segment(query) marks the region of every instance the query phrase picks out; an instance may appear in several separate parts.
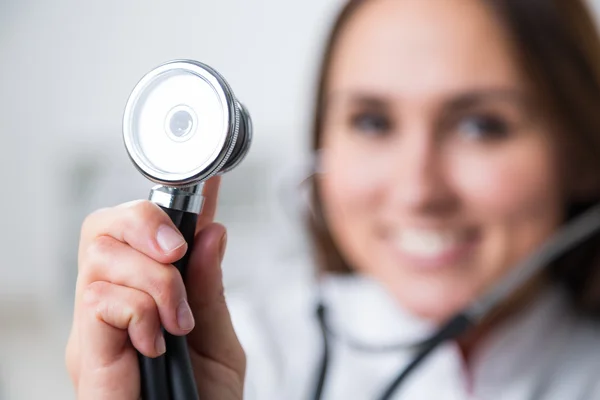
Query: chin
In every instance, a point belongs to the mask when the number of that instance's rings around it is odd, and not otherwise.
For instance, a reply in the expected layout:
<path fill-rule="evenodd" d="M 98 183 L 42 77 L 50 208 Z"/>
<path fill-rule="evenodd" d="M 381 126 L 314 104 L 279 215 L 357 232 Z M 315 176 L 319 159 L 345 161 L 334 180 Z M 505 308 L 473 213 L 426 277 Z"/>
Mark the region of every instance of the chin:
<path fill-rule="evenodd" d="M 444 322 L 468 306 L 474 297 L 461 290 L 455 285 L 448 285 L 418 284 L 416 283 L 411 285 L 396 285 L 392 289 L 392 293 L 402 308 L 409 313 L 421 319 L 438 323 Z"/>

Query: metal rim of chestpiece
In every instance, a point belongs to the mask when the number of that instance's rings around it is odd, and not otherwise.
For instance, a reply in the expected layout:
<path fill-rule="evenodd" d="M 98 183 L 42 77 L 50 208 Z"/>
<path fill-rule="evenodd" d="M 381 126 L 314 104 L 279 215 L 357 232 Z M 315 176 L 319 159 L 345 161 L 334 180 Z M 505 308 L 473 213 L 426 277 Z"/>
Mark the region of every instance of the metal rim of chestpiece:
<path fill-rule="evenodd" d="M 137 83 L 128 100 L 123 117 L 123 137 L 128 154 L 138 170 L 148 179 L 159 184 L 174 187 L 186 187 L 195 185 L 215 175 L 232 170 L 241 162 L 248 152 L 252 139 L 252 121 L 246 109 L 235 97 L 229 85 L 217 71 L 202 63 L 190 60 L 174 60 L 161 65 L 147 74 Z"/>

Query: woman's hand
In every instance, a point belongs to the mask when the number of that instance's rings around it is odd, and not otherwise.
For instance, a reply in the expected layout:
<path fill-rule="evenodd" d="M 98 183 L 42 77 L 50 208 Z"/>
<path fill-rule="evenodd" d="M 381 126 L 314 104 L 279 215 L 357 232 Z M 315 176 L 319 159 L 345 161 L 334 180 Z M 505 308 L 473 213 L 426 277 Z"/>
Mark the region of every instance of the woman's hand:
<path fill-rule="evenodd" d="M 140 398 L 140 378 L 136 349 L 147 357 L 156 357 L 164 352 L 164 339 L 161 333 L 160 326 L 175 335 L 187 335 L 190 353 L 200 398 L 242 400 L 245 369 L 245 355 L 234 331 L 224 297 L 220 265 L 225 251 L 226 232 L 224 227 L 213 222 L 220 178 L 213 178 L 204 185 L 205 204 L 197 226 L 194 249 L 189 261 L 185 287 L 180 274 L 172 264 L 185 254 L 187 246 L 169 218 L 158 206 L 146 201 L 135 202 L 97 211 L 90 215 L 83 224 L 79 252 L 79 264 L 73 324 L 66 351 L 66 364 L 75 387 L 78 399 L 136 400 Z"/>

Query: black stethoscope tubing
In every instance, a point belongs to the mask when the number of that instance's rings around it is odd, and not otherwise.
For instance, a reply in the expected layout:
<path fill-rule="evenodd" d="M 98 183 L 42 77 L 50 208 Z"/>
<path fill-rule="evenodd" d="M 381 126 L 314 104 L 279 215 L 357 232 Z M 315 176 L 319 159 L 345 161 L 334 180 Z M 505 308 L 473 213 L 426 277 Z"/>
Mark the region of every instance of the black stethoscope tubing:
<path fill-rule="evenodd" d="M 568 223 L 540 247 L 537 251 L 520 263 L 497 285 L 467 308 L 454 316 L 426 341 L 411 345 L 403 344 L 385 347 L 404 348 L 416 348 L 417 352 L 411 361 L 403 368 L 399 372 L 382 393 L 378 400 L 390 400 L 392 396 L 406 379 L 422 362 L 434 350 L 443 342 L 457 338 L 471 327 L 475 325 L 526 282 L 535 276 L 555 260 L 585 241 L 600 230 L 600 202 Z M 321 400 L 325 386 L 331 357 L 330 337 L 332 333 L 327 324 L 326 317 L 327 309 L 323 302 L 319 301 L 316 312 L 321 332 L 323 347 L 313 399 Z M 368 346 L 359 345 L 361 350 L 368 350 Z M 374 351 L 381 351 L 381 348 L 374 347 Z M 348 343 L 355 347 L 356 343 Z"/>

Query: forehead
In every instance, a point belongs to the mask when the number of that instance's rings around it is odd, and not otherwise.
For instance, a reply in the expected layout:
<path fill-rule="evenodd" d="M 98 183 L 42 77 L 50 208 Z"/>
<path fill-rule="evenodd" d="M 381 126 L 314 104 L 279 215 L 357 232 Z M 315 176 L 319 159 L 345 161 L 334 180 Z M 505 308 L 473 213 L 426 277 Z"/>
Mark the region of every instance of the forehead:
<path fill-rule="evenodd" d="M 500 86 L 520 86 L 522 79 L 517 63 L 516 54 L 508 34 L 495 15 L 482 0 L 368 0 L 348 21 L 335 44 L 328 87 L 333 90 L 359 90 L 380 91 L 399 96 L 425 96 L 434 93 Z"/>

